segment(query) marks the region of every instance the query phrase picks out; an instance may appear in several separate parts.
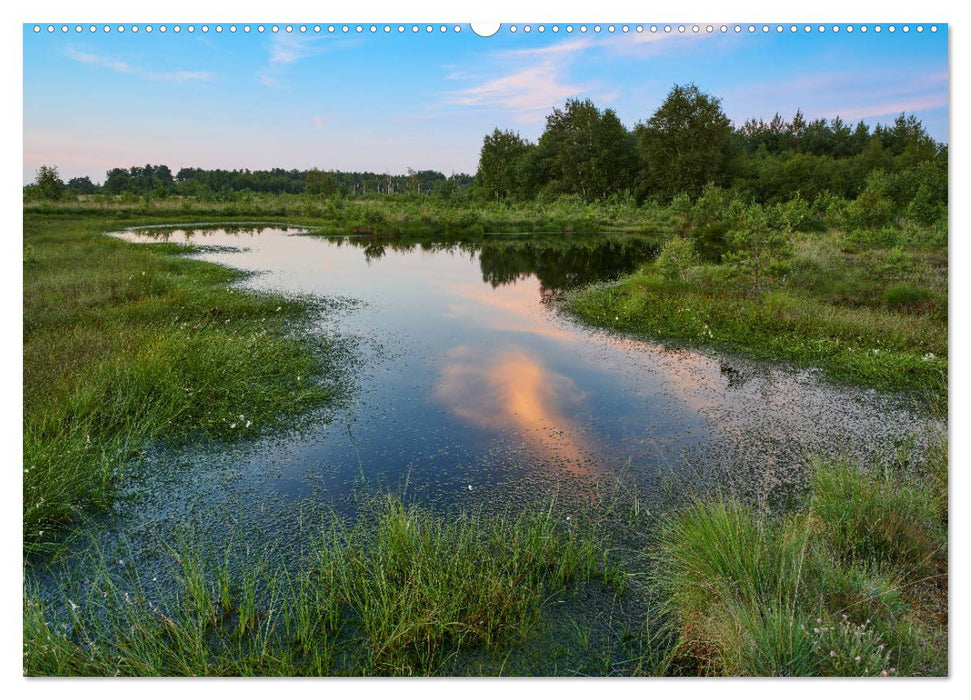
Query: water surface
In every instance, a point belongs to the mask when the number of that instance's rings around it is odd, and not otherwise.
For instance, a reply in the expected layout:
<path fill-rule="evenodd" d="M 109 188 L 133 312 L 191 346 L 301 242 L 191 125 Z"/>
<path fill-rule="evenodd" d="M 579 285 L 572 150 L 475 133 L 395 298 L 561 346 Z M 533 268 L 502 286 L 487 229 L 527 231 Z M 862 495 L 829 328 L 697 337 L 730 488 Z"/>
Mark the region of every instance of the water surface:
<path fill-rule="evenodd" d="M 563 504 L 599 483 L 622 476 L 649 498 L 687 485 L 732 490 L 768 503 L 802 481 L 810 455 L 843 455 L 875 461 L 889 459 L 908 436 L 920 434 L 924 420 L 903 397 L 831 384 L 816 371 L 798 371 L 710 352 L 672 348 L 592 330 L 558 313 L 554 299 L 563 289 L 613 278 L 651 259 L 658 249 L 651 238 L 630 235 L 496 236 L 443 240 L 314 236 L 300 230 L 269 226 L 260 228 L 141 229 L 116 234 L 131 242 L 169 241 L 197 246 L 197 258 L 253 272 L 239 287 L 352 302 L 326 305 L 315 320 L 315 330 L 347 339 L 352 346 L 354 387 L 346 404 L 300 422 L 300 429 L 233 443 L 149 451 L 116 512 L 103 527 L 136 547 L 168 537 L 179 523 L 250 534 L 283 545 L 297 540 L 295 530 L 316 506 L 340 506 L 355 490 L 406 489 L 411 497 L 446 508 L 495 504 L 505 507 L 559 493 Z"/>

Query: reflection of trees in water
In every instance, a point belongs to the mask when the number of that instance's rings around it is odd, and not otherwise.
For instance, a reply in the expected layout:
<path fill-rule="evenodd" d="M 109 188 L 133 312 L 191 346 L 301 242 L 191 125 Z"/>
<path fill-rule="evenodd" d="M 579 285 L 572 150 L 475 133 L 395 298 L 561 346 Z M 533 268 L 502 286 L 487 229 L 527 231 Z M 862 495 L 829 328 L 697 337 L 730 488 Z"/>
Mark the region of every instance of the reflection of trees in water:
<path fill-rule="evenodd" d="M 161 242 L 170 241 L 173 236 L 179 236 L 188 241 L 196 237 L 207 238 L 215 234 L 221 234 L 238 235 L 247 234 L 251 236 L 261 234 L 265 229 L 270 228 L 286 232 L 289 228 L 285 225 L 264 226 L 219 224 L 210 226 L 197 226 L 189 229 L 177 227 L 155 228 L 134 228 L 131 232 L 137 235 L 154 239 Z"/>
<path fill-rule="evenodd" d="M 510 284 L 532 275 L 536 276 L 545 292 L 549 293 L 610 278 L 629 272 L 657 255 L 658 245 L 650 238 L 631 235 L 622 236 L 544 237 L 531 236 L 529 240 L 490 240 L 490 236 L 477 239 L 443 240 L 416 239 L 404 237 L 380 238 L 369 236 L 336 238 L 331 240 L 338 246 L 349 245 L 362 248 L 367 261 L 381 259 L 389 250 L 397 252 L 426 251 L 460 253 L 473 257 L 477 251 L 484 281 L 495 287 Z"/>
<path fill-rule="evenodd" d="M 513 282 L 530 275 L 535 275 L 545 290 L 553 292 L 610 278 L 631 271 L 657 254 L 657 245 L 643 238 L 608 238 L 598 237 L 585 240 L 543 241 L 484 243 L 480 252 L 480 263 L 484 281 L 495 287 Z"/>
<path fill-rule="evenodd" d="M 429 252 L 445 251 L 450 252 L 462 252 L 471 258 L 479 248 L 478 243 L 468 240 L 450 240 L 446 241 L 410 238 L 406 237 L 378 237 L 377 236 L 350 236 L 329 238 L 330 242 L 339 247 L 346 245 L 363 248 L 364 255 L 369 262 L 384 257 L 389 250 L 395 252 L 412 252 L 418 250 Z"/>

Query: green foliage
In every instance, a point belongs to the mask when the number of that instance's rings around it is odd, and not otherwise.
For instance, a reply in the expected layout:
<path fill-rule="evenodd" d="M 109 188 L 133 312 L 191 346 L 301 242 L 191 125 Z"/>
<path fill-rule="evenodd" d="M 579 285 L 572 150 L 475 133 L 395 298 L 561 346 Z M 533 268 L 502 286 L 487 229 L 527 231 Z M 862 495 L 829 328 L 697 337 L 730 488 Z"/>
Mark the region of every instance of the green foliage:
<path fill-rule="evenodd" d="M 59 200 L 62 196 L 64 192 L 64 184 L 59 177 L 57 166 L 52 166 L 42 165 L 37 172 L 34 183 L 40 196 L 44 199 L 54 201 Z"/>
<path fill-rule="evenodd" d="M 886 675 L 946 674 L 946 656 L 935 638 L 934 606 L 942 600 L 939 589 L 933 602 L 924 598 L 927 577 L 943 565 L 945 527 L 927 506 L 941 485 L 938 481 L 912 482 L 916 473 L 868 474 L 845 463 L 818 463 L 808 508 L 786 516 L 766 516 L 725 497 L 693 504 L 666 521 L 656 553 L 659 562 L 656 577 L 670 625 L 677 631 L 680 664 L 707 675 L 873 676 Z M 903 505 L 908 496 L 915 499 L 917 505 Z"/>
<path fill-rule="evenodd" d="M 86 510 L 110 504 L 125 461 L 149 439 L 177 441 L 201 434 L 231 440 L 281 424 L 284 415 L 295 415 L 334 396 L 334 388 L 323 381 L 329 368 L 327 344 L 293 338 L 286 329 L 307 308 L 303 302 L 236 292 L 226 288 L 240 273 L 167 254 L 185 250 L 136 246 L 103 236 L 104 223 L 80 223 L 25 215 L 25 238 L 34 258 L 41 260 L 24 279 L 24 399 L 23 526 L 26 547 L 42 546 L 60 527 Z"/>
<path fill-rule="evenodd" d="M 864 562 L 880 569 L 913 579 L 921 578 L 933 572 L 938 564 L 935 559 L 941 552 L 939 525 L 936 521 L 936 498 L 927 484 L 916 483 L 890 471 L 862 476 L 854 466 L 842 462 L 815 469 L 813 488 L 815 496 L 814 511 L 824 525 L 823 535 L 830 546 L 849 564 Z"/>
<path fill-rule="evenodd" d="M 686 270 L 700 263 L 700 258 L 691 240 L 680 236 L 674 236 L 663 245 L 655 263 L 656 269 L 666 278 L 672 280 L 678 279 L 684 282 Z"/>
<path fill-rule="evenodd" d="M 760 290 L 766 275 L 771 275 L 782 269 L 785 262 L 792 255 L 791 238 L 786 232 L 770 228 L 767 213 L 758 205 L 753 205 L 739 222 L 739 226 L 727 235 L 732 248 L 723 258 L 726 263 L 743 272 L 751 275 L 754 289 Z"/>
<path fill-rule="evenodd" d="M 675 85 L 662 104 L 646 122 L 635 127 L 635 136 L 642 169 L 640 191 L 670 198 L 681 193 L 697 196 L 707 183 L 724 184 L 727 177 L 733 142 L 732 125 L 722 110 L 718 99 L 702 92 L 694 85 Z"/>
<path fill-rule="evenodd" d="M 787 235 L 792 254 L 776 264 L 770 255 L 765 269 L 769 272 L 785 270 L 785 274 L 761 274 L 758 294 L 750 270 L 732 262 L 749 253 L 744 250 L 724 253 L 725 264 L 710 262 L 687 269 L 685 279 L 690 285 L 642 270 L 611 284 L 597 285 L 565 295 L 565 307 L 586 322 L 653 339 L 668 340 L 744 353 L 750 356 L 821 368 L 835 379 L 882 388 L 924 392 L 941 400 L 947 393 L 947 261 L 938 248 L 929 247 L 930 229 L 908 234 L 906 240 L 919 241 L 919 247 L 908 244 L 898 254 L 891 248 L 851 247 L 839 232 Z M 900 279 L 920 281 L 932 294 L 919 304 L 891 309 L 884 298 L 897 299 L 893 286 L 916 283 Z M 904 233 L 894 228 L 894 241 Z"/>
<path fill-rule="evenodd" d="M 523 187 L 524 168 L 528 147 L 525 141 L 517 133 L 495 129 L 492 134 L 484 137 L 480 155 L 476 182 L 497 202 Z"/>
<path fill-rule="evenodd" d="M 850 226 L 862 228 L 878 228 L 892 222 L 895 214 L 893 201 L 890 196 L 891 180 L 887 173 L 878 170 L 873 172 L 868 176 L 863 190 L 847 209 L 847 222 Z"/>
<path fill-rule="evenodd" d="M 696 228 L 709 231 L 713 230 L 723 233 L 725 228 L 729 225 L 730 219 L 734 212 L 732 208 L 733 198 L 730 192 L 709 182 L 703 189 L 701 194 L 696 201 L 691 212 L 691 220 Z"/>
<path fill-rule="evenodd" d="M 243 554 L 240 566 L 229 565 L 240 556 L 237 552 L 211 553 L 205 546 L 183 539 L 172 552 L 177 584 L 174 590 L 149 592 L 151 583 L 134 571 L 121 582 L 109 575 L 104 560 L 96 555 L 86 568 L 90 591 L 87 598 L 43 604 L 28 590 L 25 595 L 23 661 L 26 675 L 147 676 L 431 675 L 444 672 L 446 662 L 458 653 L 519 642 L 540 623 L 552 600 L 604 573 L 601 538 L 590 527 L 564 524 L 546 512 L 491 518 L 466 514 L 448 520 L 391 496 L 365 503 L 354 525 L 339 520 L 319 527 L 299 568 L 269 567 L 267 552 Z M 57 625 L 65 616 L 70 625 Z"/>
<path fill-rule="evenodd" d="M 681 195 L 705 199 L 708 184 L 725 189 L 730 198 L 763 204 L 783 228 L 798 231 L 818 229 L 823 220 L 828 227 L 855 228 L 895 224 L 903 218 L 927 226 L 946 219 L 948 188 L 948 147 L 934 142 L 914 116 L 900 115 L 892 125 L 847 124 L 838 118 L 807 121 L 800 111 L 788 122 L 778 113 L 768 122 L 751 120 L 735 129 L 721 110 L 719 99 L 691 85 L 676 85 L 649 119 L 628 131 L 611 109 L 601 110 L 590 100 L 571 99 L 548 115 L 546 128 L 537 143 L 528 142 L 512 131 L 495 130 L 483 139 L 477 176 L 410 169 L 400 174 L 309 170 L 207 170 L 183 167 L 175 176 L 165 164 L 111 169 L 100 187 L 86 177 L 71 179 L 65 190 L 73 197 L 118 197 L 156 207 L 154 200 L 175 195 L 192 199 L 194 203 L 225 203 L 238 214 L 252 207 L 252 195 L 351 197 L 354 201 L 401 197 L 436 202 L 549 202 L 566 193 L 593 203 L 636 191 L 639 202 L 667 202 Z M 704 229 L 714 225 L 713 209 L 703 202 L 694 223 Z M 45 193 L 36 184 L 24 187 L 24 201 L 57 196 L 53 187 Z M 318 202 L 301 208 L 316 215 Z M 807 213 L 805 202 L 813 202 L 813 213 Z"/>
<path fill-rule="evenodd" d="M 906 214 L 907 219 L 926 225 L 933 224 L 945 214 L 946 208 L 934 194 L 931 186 L 926 183 L 921 183 L 914 197 L 907 205 Z"/>
<path fill-rule="evenodd" d="M 552 192 L 578 195 L 585 200 L 601 199 L 630 188 L 635 159 L 632 137 L 611 109 L 600 111 L 591 101 L 570 99 L 562 110 L 555 108 L 547 118 L 546 128 L 538 143 L 535 158 L 541 170 L 545 188 Z"/>
<path fill-rule="evenodd" d="M 680 193 L 673 198 L 668 207 L 669 210 L 677 222 L 676 229 L 679 233 L 683 233 L 691 225 L 693 217 L 693 206 L 692 201 L 689 195 L 685 193 Z"/>
<path fill-rule="evenodd" d="M 888 307 L 895 309 L 905 309 L 910 310 L 917 309 L 931 301 L 933 297 L 932 292 L 927 288 L 906 283 L 902 283 L 888 287 L 884 294 L 884 301 Z"/>

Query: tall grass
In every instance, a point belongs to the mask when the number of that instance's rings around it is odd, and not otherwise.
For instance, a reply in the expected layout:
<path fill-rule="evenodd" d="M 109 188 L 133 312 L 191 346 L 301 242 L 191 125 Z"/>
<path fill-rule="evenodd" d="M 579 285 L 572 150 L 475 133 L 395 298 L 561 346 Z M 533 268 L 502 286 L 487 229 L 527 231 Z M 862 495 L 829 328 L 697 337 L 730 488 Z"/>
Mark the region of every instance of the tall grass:
<path fill-rule="evenodd" d="M 653 338 L 717 347 L 755 357 L 823 368 L 832 378 L 883 389 L 915 391 L 944 404 L 947 390 L 947 262 L 935 251 L 916 251 L 894 268 L 881 262 L 888 256 L 847 251 L 840 233 L 833 231 L 823 234 L 808 234 L 795 240 L 797 253 L 784 269 L 756 289 L 745 275 L 726 264 L 698 264 L 683 271 L 683 276 L 665 276 L 654 262 L 615 283 L 592 286 L 567 295 L 564 306 L 584 322 Z M 893 301 L 902 275 L 927 287 L 922 304 L 909 306 L 885 302 L 888 294 Z"/>
<path fill-rule="evenodd" d="M 553 598 L 604 573 L 605 565 L 595 530 L 565 523 L 548 512 L 492 518 L 467 514 L 447 520 L 392 496 L 376 499 L 352 525 L 341 521 L 322 527 L 309 546 L 309 554 L 299 567 L 270 567 L 262 551 L 231 567 L 229 556 L 207 556 L 204 549 L 184 542 L 172 551 L 178 582 L 175 590 L 154 599 L 136 573 L 121 582 L 111 578 L 102 559 L 93 558 L 89 576 L 92 580 L 87 599 L 43 603 L 28 590 L 24 610 L 24 665 L 27 675 L 426 675 L 438 673 L 452 656 L 467 650 L 490 650 L 523 639 L 538 622 Z"/>
<path fill-rule="evenodd" d="M 283 417 L 295 415 L 334 397 L 332 350 L 327 342 L 294 335 L 308 306 L 302 301 L 235 291 L 229 285 L 242 275 L 224 268 L 175 256 L 173 246 L 136 246 L 103 236 L 105 222 L 82 222 L 25 215 L 25 237 L 34 252 L 24 272 L 24 407 L 23 522 L 26 547 L 36 548 L 49 541 L 59 527 L 84 510 L 110 504 L 125 461 L 152 439 L 178 441 L 193 436 L 230 440 L 281 424 Z"/>
<path fill-rule="evenodd" d="M 869 473 L 841 462 L 819 463 L 814 470 L 810 500 L 802 511 L 772 518 L 730 499 L 696 503 L 671 517 L 664 527 L 657 550 L 656 581 L 664 601 L 663 610 L 678 639 L 677 663 L 687 672 L 715 675 L 947 675 L 946 631 L 937 616 L 942 605 L 946 607 L 946 526 L 933 506 L 942 487 L 938 452 L 921 474 Z"/>

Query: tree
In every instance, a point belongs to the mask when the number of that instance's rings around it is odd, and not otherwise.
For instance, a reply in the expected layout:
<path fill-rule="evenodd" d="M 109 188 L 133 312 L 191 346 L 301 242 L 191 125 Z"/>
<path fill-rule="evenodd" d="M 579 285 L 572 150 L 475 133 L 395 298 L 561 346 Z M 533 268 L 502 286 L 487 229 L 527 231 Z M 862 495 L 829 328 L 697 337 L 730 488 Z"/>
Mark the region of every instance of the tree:
<path fill-rule="evenodd" d="M 723 260 L 736 269 L 751 274 L 753 286 L 759 292 L 765 276 L 778 270 L 792 254 L 791 238 L 785 232 L 769 227 L 767 214 L 759 204 L 752 204 L 740 219 L 738 228 L 727 235 L 733 249 L 723 256 Z"/>
<path fill-rule="evenodd" d="M 332 172 L 323 172 L 315 168 L 307 172 L 305 192 L 309 194 L 322 195 L 332 195 L 338 191 L 338 185 L 336 175 Z"/>
<path fill-rule="evenodd" d="M 694 84 L 682 86 L 675 85 L 663 103 L 647 122 L 636 127 L 635 132 L 637 151 L 641 164 L 641 194 L 669 198 L 681 193 L 696 196 L 709 181 L 719 186 L 726 184 L 733 147 L 733 131 L 731 123 L 721 109 L 720 100 L 702 92 Z"/>
<path fill-rule="evenodd" d="M 685 281 L 685 271 L 692 267 L 701 263 L 700 258 L 691 239 L 680 236 L 674 236 L 664 244 L 655 262 L 656 269 L 668 280 L 677 280 Z"/>
<path fill-rule="evenodd" d="M 68 181 L 67 186 L 67 190 L 76 195 L 87 195 L 94 194 L 97 190 L 97 188 L 87 175 L 83 177 L 75 177 Z"/>
<path fill-rule="evenodd" d="M 50 166 L 42 165 L 37 172 L 35 179 L 35 184 L 42 198 L 50 200 L 59 200 L 63 193 L 65 185 L 61 180 L 56 166 Z"/>
<path fill-rule="evenodd" d="M 518 188 L 521 179 L 519 175 L 522 168 L 522 162 L 527 150 L 527 144 L 517 133 L 510 131 L 500 131 L 497 127 L 492 134 L 484 137 L 480 155 L 477 178 L 481 187 L 497 201 L 508 196 Z"/>
<path fill-rule="evenodd" d="M 635 158 L 632 137 L 613 111 L 608 109 L 601 112 L 592 101 L 571 99 L 566 102 L 564 109 L 555 108 L 547 118 L 547 126 L 538 143 L 538 159 L 548 167 L 547 185 L 557 192 L 578 195 L 588 200 L 606 197 L 614 193 L 630 189 L 635 165 Z"/>

